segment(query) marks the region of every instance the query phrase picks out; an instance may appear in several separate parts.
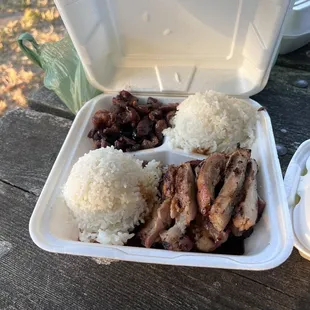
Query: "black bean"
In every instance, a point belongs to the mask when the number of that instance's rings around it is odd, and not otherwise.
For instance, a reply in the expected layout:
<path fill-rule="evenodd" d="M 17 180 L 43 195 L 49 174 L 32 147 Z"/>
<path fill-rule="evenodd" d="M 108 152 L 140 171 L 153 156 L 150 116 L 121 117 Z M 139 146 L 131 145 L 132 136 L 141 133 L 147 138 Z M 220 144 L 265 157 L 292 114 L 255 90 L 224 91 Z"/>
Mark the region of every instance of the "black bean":
<path fill-rule="evenodd" d="M 153 109 L 158 109 L 162 104 L 155 98 L 149 97 L 147 100 L 147 104 L 151 105 Z"/>
<path fill-rule="evenodd" d="M 137 131 L 137 136 L 141 137 L 146 136 L 149 134 L 152 129 L 153 122 L 151 122 L 151 121 L 148 117 L 144 117 L 138 124 L 136 129 Z"/>
<path fill-rule="evenodd" d="M 94 141 L 94 144 L 95 148 L 101 148 L 101 140 L 97 140 L 99 141 Z"/>
<path fill-rule="evenodd" d="M 158 145 L 159 143 L 159 142 L 158 138 L 154 135 L 151 139 L 152 140 L 145 139 L 142 141 L 141 146 L 142 149 L 147 149 L 152 148 Z"/>
<path fill-rule="evenodd" d="M 174 116 L 175 116 L 176 112 L 175 110 L 173 111 L 171 111 L 166 114 L 166 119 L 167 123 L 171 126 L 171 121 Z"/>
<path fill-rule="evenodd" d="M 137 144 L 136 141 L 133 140 L 129 138 L 122 136 L 124 137 L 120 137 L 118 140 L 122 143 L 126 143 L 124 144 L 128 145 L 132 146 Z"/>
<path fill-rule="evenodd" d="M 94 135 L 96 132 L 96 130 L 95 129 L 91 129 L 88 134 L 87 137 L 91 139 L 93 139 Z"/>
<path fill-rule="evenodd" d="M 123 100 L 121 98 L 115 97 L 112 99 L 112 103 L 117 106 L 121 108 L 125 108 L 127 107 L 127 103 Z"/>
<path fill-rule="evenodd" d="M 160 141 L 163 139 L 163 133 L 162 135 L 163 130 L 167 128 L 168 127 L 166 122 L 163 118 L 162 120 L 158 120 L 155 125 L 155 133 L 157 137 Z"/>
<path fill-rule="evenodd" d="M 149 116 L 149 119 L 153 121 L 160 119 L 163 117 L 163 112 L 160 110 L 156 109 L 152 111 L 151 111 L 148 116 Z"/>
<path fill-rule="evenodd" d="M 110 146 L 110 144 L 105 140 L 107 139 L 101 139 L 101 147 L 105 148 L 106 147 Z"/>
<path fill-rule="evenodd" d="M 109 135 L 112 134 L 120 134 L 120 128 L 115 124 L 112 125 L 112 126 L 103 130 L 103 134 Z"/>
<path fill-rule="evenodd" d="M 145 105 L 138 105 L 134 107 L 137 112 L 138 112 L 140 116 L 144 116 L 148 114 L 150 111 L 151 110 L 149 106 Z"/>
<path fill-rule="evenodd" d="M 132 96 L 133 95 L 129 92 L 125 90 L 122 90 L 120 93 L 120 97 L 121 97 L 126 101 L 130 100 L 130 99 Z"/>
<path fill-rule="evenodd" d="M 116 140 L 114 143 L 114 147 L 117 149 L 125 150 L 126 148 L 126 143 L 124 141 Z"/>
<path fill-rule="evenodd" d="M 132 152 L 140 150 L 141 148 L 140 144 L 136 144 L 126 149 L 126 152 Z"/>
<path fill-rule="evenodd" d="M 93 136 L 93 140 L 98 141 L 96 140 L 101 140 L 102 137 L 99 131 L 97 131 Z"/>
<path fill-rule="evenodd" d="M 168 103 L 170 104 L 162 105 L 159 109 L 165 113 L 172 111 L 175 111 L 177 109 L 178 103 Z"/>
<path fill-rule="evenodd" d="M 93 124 L 95 128 L 99 129 L 100 128 L 104 128 L 112 126 L 113 122 L 115 121 L 113 118 L 113 113 L 110 112 L 106 110 L 98 110 L 94 115 L 92 119 Z"/>

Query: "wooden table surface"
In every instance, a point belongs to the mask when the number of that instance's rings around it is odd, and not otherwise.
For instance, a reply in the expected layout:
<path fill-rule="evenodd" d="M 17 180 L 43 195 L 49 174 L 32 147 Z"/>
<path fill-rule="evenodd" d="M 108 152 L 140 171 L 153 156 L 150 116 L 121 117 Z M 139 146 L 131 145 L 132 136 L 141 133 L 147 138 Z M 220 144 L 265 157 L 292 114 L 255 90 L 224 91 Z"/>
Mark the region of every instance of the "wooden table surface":
<path fill-rule="evenodd" d="M 165 266 L 124 262 L 119 262 L 108 265 L 99 265 L 90 258 L 48 253 L 40 249 L 31 241 L 28 230 L 28 222 L 41 190 L 69 129 L 73 117 L 54 94 L 42 88 L 29 101 L 31 109 L 27 110 L 19 109 L 9 112 L 0 119 L 0 309 L 159 309 L 310 309 L 310 262 L 302 258 L 295 249 L 284 264 L 272 270 L 260 272 L 238 271 Z M 295 150 L 303 141 L 310 138 L 310 88 L 299 88 L 293 85 L 299 79 L 310 82 L 310 44 L 295 53 L 278 59 L 277 65 L 273 69 L 267 87 L 253 98 L 268 109 L 272 120 L 276 142 L 287 149 L 287 153 L 280 157 L 283 174 Z"/>

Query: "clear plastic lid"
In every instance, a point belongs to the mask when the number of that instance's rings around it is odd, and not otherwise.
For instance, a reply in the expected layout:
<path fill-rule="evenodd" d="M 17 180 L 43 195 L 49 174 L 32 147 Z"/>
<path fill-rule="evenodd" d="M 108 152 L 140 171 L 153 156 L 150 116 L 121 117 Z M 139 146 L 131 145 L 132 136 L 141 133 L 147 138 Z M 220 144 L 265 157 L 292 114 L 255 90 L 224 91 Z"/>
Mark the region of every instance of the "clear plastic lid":
<path fill-rule="evenodd" d="M 310 140 L 307 140 L 298 148 L 289 165 L 285 175 L 284 182 L 289 206 L 291 214 L 291 218 L 294 232 L 295 246 L 299 251 L 302 256 L 309 260 L 310 260 Z"/>
<path fill-rule="evenodd" d="M 276 57 L 283 30 L 283 22 L 288 11 L 295 1 L 287 0 L 220 0 L 216 1 L 208 0 L 112 0 L 82 0 L 78 1 L 68 0 L 55 0 L 56 4 L 81 59 L 90 81 L 97 88 L 106 92 L 127 88 L 137 92 L 173 94 L 181 95 L 211 89 L 228 94 L 247 97 L 261 91 L 267 82 L 274 57 Z"/>

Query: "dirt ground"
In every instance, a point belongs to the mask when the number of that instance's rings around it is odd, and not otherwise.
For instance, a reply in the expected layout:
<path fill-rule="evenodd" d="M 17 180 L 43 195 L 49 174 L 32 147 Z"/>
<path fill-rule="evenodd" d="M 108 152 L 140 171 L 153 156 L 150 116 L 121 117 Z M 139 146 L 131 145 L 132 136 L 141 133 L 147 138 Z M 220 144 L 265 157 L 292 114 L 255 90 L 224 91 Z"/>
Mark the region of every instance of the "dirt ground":
<path fill-rule="evenodd" d="M 60 40 L 66 32 L 58 12 L 52 0 L 37 0 L 33 1 L 27 0 L 6 0 L 0 0 L 0 115 L 6 111 L 14 108 L 18 106 L 23 107 L 27 106 L 26 97 L 43 84 L 44 74 L 41 68 L 31 62 L 21 51 L 17 43 L 17 37 L 22 33 L 27 32 L 31 33 L 39 44 L 47 42 L 54 42 Z"/>

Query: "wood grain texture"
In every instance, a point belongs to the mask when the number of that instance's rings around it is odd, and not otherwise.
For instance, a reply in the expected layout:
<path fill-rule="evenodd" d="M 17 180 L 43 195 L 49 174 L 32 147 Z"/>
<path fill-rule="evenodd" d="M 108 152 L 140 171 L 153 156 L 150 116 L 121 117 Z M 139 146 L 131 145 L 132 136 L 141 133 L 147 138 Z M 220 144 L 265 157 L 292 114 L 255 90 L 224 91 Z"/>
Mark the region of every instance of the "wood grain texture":
<path fill-rule="evenodd" d="M 34 194 L 39 195 L 42 188 L 55 160 L 68 131 L 71 125 L 71 121 L 66 119 L 43 113 L 36 112 L 29 110 L 17 109 L 8 113 L 0 119 L 0 180 L 21 188 Z"/>
<path fill-rule="evenodd" d="M 67 118 L 72 120 L 74 117 L 74 115 L 53 91 L 48 90 L 46 87 L 42 86 L 39 90 L 35 92 L 28 98 L 27 103 L 28 101 L 28 106 L 33 110 L 46 113 L 53 114 L 53 115 L 62 117 Z"/>
<path fill-rule="evenodd" d="M 283 264 L 275 269 L 256 273 L 245 271 L 233 271 L 233 273 L 244 276 L 249 279 L 254 280 L 262 284 L 271 289 L 275 289 L 280 293 L 284 293 L 296 299 L 297 305 L 299 309 L 307 309 L 307 304 L 309 304 L 310 286 L 309 275 L 310 277 L 310 263 L 299 255 L 298 251 L 294 250 L 292 254 L 288 260 Z"/>
<path fill-rule="evenodd" d="M 283 174 L 284 174 L 291 158 L 301 143 L 310 138 L 309 127 L 310 129 L 310 89 L 309 87 L 305 89 L 293 86 L 293 82 L 297 79 L 304 79 L 310 83 L 310 72 L 299 70 L 283 68 L 284 67 L 275 66 L 272 71 L 267 85 L 263 91 L 252 97 L 255 100 L 262 105 L 266 107 L 271 119 L 276 142 L 285 146 L 288 151 L 286 155 L 279 157 Z"/>

